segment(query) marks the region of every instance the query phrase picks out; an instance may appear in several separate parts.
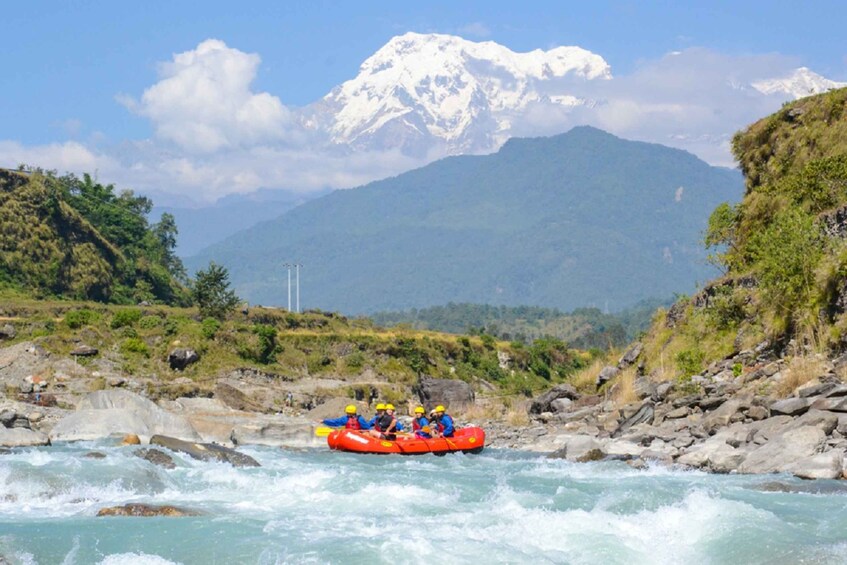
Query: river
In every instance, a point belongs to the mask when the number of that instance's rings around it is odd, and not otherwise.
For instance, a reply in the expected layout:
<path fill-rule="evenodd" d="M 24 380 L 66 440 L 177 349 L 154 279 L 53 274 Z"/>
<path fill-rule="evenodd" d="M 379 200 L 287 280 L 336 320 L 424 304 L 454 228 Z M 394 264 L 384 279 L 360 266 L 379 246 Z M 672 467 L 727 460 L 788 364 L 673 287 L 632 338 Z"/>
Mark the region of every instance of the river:
<path fill-rule="evenodd" d="M 87 443 L 15 451 L 0 457 L 0 554 L 13 564 L 278 563 L 519 563 L 628 564 L 847 563 L 847 486 L 842 482 L 804 482 L 785 476 L 721 476 L 656 467 L 636 471 L 620 461 L 577 464 L 516 451 L 488 450 L 481 454 L 413 457 L 351 455 L 323 450 L 290 451 L 259 447 L 241 448 L 262 463 L 262 468 L 239 468 L 174 456 L 178 468 L 165 470 L 133 455 L 134 448 Z M 177 505 L 204 513 L 197 518 L 133 518 L 95 517 L 98 509 L 130 502 Z M 107 454 L 102 460 L 83 457 L 92 449 Z"/>

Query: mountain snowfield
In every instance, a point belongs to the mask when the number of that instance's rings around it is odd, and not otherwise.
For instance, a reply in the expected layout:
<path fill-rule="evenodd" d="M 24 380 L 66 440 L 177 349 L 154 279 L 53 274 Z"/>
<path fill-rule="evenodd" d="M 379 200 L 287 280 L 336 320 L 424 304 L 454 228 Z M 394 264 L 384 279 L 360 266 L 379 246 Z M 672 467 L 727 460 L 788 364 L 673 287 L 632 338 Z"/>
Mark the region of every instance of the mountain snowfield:
<path fill-rule="evenodd" d="M 449 153 L 489 151 L 497 148 L 509 138 L 513 121 L 534 104 L 551 104 L 567 108 L 594 103 L 568 92 L 568 83 L 612 79 L 610 67 L 602 57 L 579 47 L 572 46 L 518 53 L 494 42 L 474 42 L 450 35 L 407 33 L 391 40 L 363 63 L 357 76 L 334 89 L 316 105 L 307 120 L 307 126 L 326 129 L 332 142 L 366 149 L 399 147 L 407 152 L 423 154 L 440 142 L 446 145 Z"/>
<path fill-rule="evenodd" d="M 802 98 L 808 96 L 825 92 L 829 90 L 847 86 L 847 82 L 839 82 L 830 80 L 812 71 L 806 67 L 800 67 L 786 77 L 763 80 L 752 83 L 753 88 L 766 95 L 780 94 L 789 96 L 794 99 Z"/>
<path fill-rule="evenodd" d="M 510 137 L 564 132 L 580 122 L 610 127 L 589 112 L 632 102 L 612 88 L 602 88 L 615 84 L 610 65 L 599 55 L 577 46 L 570 46 L 519 53 L 492 41 L 476 42 L 445 34 L 410 33 L 394 37 L 362 63 L 357 76 L 336 87 L 321 100 L 299 110 L 300 123 L 332 146 L 353 151 L 372 151 L 394 150 L 428 161 L 442 156 L 496 151 Z M 783 76 L 749 80 L 741 83 L 728 79 L 734 89 L 762 96 L 794 99 L 847 85 L 826 78 L 802 66 Z M 676 132 L 665 141 L 687 137 L 687 132 Z M 566 117 L 577 111 L 583 112 L 579 120 L 571 121 Z"/>

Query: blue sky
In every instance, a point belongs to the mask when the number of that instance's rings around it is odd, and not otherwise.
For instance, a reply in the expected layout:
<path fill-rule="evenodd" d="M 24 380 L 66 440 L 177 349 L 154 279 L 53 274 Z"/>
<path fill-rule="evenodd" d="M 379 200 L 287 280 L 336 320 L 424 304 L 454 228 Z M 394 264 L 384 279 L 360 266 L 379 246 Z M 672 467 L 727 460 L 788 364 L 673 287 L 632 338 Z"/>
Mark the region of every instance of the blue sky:
<path fill-rule="evenodd" d="M 130 111 L 116 99 L 121 95 L 137 98 L 157 80 L 157 65 L 211 37 L 224 41 L 229 47 L 262 57 L 252 90 L 271 93 L 289 107 L 303 106 L 320 98 L 334 86 L 355 76 L 360 63 L 393 36 L 409 31 L 451 33 L 476 41 L 492 40 L 518 51 L 574 44 L 603 56 L 616 76 L 627 75 L 673 51 L 700 47 L 728 57 L 779 55 L 834 80 L 847 81 L 847 40 L 844 35 L 845 4 L 837 1 L 795 2 L 758 1 L 742 2 L 508 2 L 491 0 L 483 2 L 239 2 L 16 2 L 3 5 L 4 32 L 0 37 L 0 63 L 3 69 L 0 96 L 0 139 L 26 148 L 75 140 L 89 148 L 107 146 L 118 152 L 125 142 L 152 139 L 155 128 L 149 119 Z"/>

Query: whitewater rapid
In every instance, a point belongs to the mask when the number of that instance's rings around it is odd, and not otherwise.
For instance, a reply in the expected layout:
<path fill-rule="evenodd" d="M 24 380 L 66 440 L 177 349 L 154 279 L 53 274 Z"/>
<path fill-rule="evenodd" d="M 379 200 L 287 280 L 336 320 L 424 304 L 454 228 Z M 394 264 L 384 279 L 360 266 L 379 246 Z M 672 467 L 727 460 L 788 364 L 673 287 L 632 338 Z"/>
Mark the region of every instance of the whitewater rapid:
<path fill-rule="evenodd" d="M 136 563 L 416 563 L 436 561 L 446 563 L 544 563 L 603 564 L 847 563 L 847 487 L 838 482 L 804 482 L 785 476 L 720 476 L 656 467 L 637 471 L 620 462 L 578 464 L 512 451 L 489 450 L 481 454 L 411 457 L 354 455 L 322 450 L 290 451 L 259 447 L 241 449 L 261 462 L 261 468 L 236 468 L 224 463 L 200 462 L 174 455 L 177 468 L 169 471 L 132 455 L 135 448 L 89 443 L 20 450 L 0 456 L 0 554 L 12 563 L 39 564 Z M 202 516 L 185 518 L 133 518 L 95 517 L 98 509 L 132 502 L 175 505 L 202 512 Z M 92 449 L 107 455 L 101 459 L 83 457 Z"/>

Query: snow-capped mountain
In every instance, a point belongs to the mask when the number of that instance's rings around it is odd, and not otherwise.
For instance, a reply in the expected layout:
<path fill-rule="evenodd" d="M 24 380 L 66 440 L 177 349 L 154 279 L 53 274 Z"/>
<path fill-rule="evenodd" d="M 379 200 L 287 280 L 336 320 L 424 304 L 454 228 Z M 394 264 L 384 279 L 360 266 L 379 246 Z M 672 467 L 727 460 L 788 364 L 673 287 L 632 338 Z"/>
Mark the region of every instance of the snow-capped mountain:
<path fill-rule="evenodd" d="M 590 81 L 611 79 L 610 67 L 602 57 L 579 47 L 563 47 L 519 53 L 493 42 L 473 42 L 452 35 L 407 33 L 393 38 L 362 64 L 358 76 L 340 85 L 304 114 L 304 124 L 311 129 L 325 131 L 332 142 L 360 149 L 397 147 L 410 154 L 424 154 L 439 145 L 450 154 L 494 150 L 508 138 L 514 120 L 534 106 L 547 104 L 565 108 L 589 104 L 593 102 L 575 95 L 572 86 Z"/>
<path fill-rule="evenodd" d="M 832 89 L 844 87 L 847 83 L 832 81 L 816 73 L 805 67 L 800 67 L 787 76 L 754 82 L 752 86 L 757 90 L 765 95 L 782 94 L 794 99 L 805 97 L 810 95 L 822 93 Z"/>

